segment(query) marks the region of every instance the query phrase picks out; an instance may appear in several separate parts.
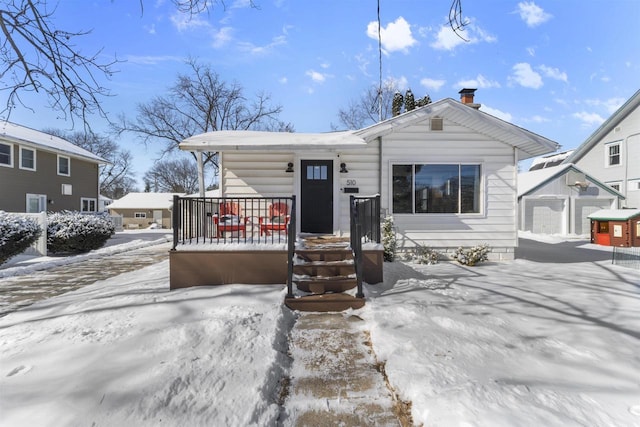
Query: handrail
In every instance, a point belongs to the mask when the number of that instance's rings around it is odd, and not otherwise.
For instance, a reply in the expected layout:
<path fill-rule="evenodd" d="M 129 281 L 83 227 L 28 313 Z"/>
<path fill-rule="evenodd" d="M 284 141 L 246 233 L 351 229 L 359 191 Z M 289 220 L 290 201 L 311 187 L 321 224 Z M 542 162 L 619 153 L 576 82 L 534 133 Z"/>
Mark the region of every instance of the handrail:
<path fill-rule="evenodd" d="M 356 298 L 364 298 L 362 278 L 364 273 L 363 266 L 364 262 L 362 246 L 363 239 L 367 241 L 374 241 L 379 244 L 381 240 L 380 231 L 380 195 L 368 197 L 350 195 L 350 236 L 351 246 L 354 253 L 357 283 Z"/>
<path fill-rule="evenodd" d="M 287 298 L 293 298 L 293 265 L 295 253 L 296 220 L 296 198 L 294 194 L 292 197 L 292 204 L 290 216 L 290 220 L 288 226 L 288 246 L 287 269 Z"/>
<path fill-rule="evenodd" d="M 287 242 L 292 213 L 295 209 L 295 197 L 186 197 L 174 196 L 172 225 L 173 229 L 173 251 L 180 244 L 220 244 L 233 243 L 266 244 L 283 244 Z M 286 204 L 286 213 L 282 209 Z"/>

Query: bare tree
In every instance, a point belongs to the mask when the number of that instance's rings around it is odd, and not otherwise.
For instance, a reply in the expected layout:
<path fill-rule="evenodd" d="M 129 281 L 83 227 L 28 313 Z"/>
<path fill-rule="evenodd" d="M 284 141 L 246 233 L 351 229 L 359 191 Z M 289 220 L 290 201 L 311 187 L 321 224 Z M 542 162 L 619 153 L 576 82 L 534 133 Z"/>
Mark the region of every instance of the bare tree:
<path fill-rule="evenodd" d="M 163 160 L 155 163 L 153 167 L 144 175 L 145 186 L 150 190 L 157 192 L 168 192 L 193 193 L 198 190 L 198 175 L 196 170 L 193 166 L 193 162 L 188 158 L 182 158 L 175 160 Z"/>
<path fill-rule="evenodd" d="M 376 85 L 370 86 L 359 99 L 350 101 L 347 107 L 338 111 L 338 117 L 340 125 L 344 128 L 351 129 L 359 129 L 389 118 L 403 112 L 403 105 L 405 111 L 409 111 L 417 107 L 422 107 L 432 101 L 428 95 L 416 101 L 410 89 L 407 90 L 405 97 L 401 95 L 398 87 L 394 81 L 390 80 L 383 84 L 381 92 Z M 338 126 L 331 124 L 334 130 L 338 129 Z M 383 96 L 380 104 L 379 94 Z M 380 105 L 382 108 L 382 114 L 380 114 Z"/>
<path fill-rule="evenodd" d="M 108 89 L 100 83 L 104 77 L 109 78 L 114 71 L 113 67 L 118 62 L 115 58 L 111 61 L 101 62 L 97 59 L 101 54 L 101 50 L 91 54 L 84 54 L 77 47 L 77 40 L 82 37 L 88 35 L 91 31 L 63 29 L 56 27 L 54 19 L 58 1 L 36 0 L 6 0 L 0 3 L 0 73 L 1 91 L 7 92 L 6 104 L 0 113 L 9 116 L 12 108 L 18 105 L 29 108 L 21 99 L 21 94 L 34 91 L 45 95 L 52 108 L 72 120 L 79 118 L 88 127 L 88 115 L 99 113 L 103 118 L 107 116 L 101 105 L 101 100 L 110 94 Z M 171 0 L 180 12 L 195 15 L 212 10 L 218 6 L 226 8 L 225 0 Z M 139 0 L 140 11 L 144 12 L 144 0 Z M 249 6 L 256 7 L 251 0 Z"/>
<path fill-rule="evenodd" d="M 121 149 L 116 142 L 106 137 L 89 132 L 79 132 L 67 133 L 61 130 L 55 129 L 49 129 L 44 131 L 49 134 L 58 136 L 67 140 L 78 146 L 87 150 L 109 162 L 108 164 L 101 165 L 99 178 L 100 184 L 100 194 L 110 198 L 118 198 L 132 191 L 136 191 L 136 183 L 133 171 L 133 157 L 130 151 Z"/>
<path fill-rule="evenodd" d="M 192 59 L 187 62 L 191 73 L 178 75 L 176 83 L 170 88 L 167 95 L 157 97 L 146 103 L 137 106 L 137 117 L 133 121 L 122 115 L 119 122 L 115 127 L 118 132 L 134 132 L 145 144 L 162 143 L 161 155 L 175 152 L 180 142 L 191 136 L 206 132 L 222 130 L 273 130 L 292 131 L 294 126 L 277 120 L 282 108 L 278 105 L 273 106 L 269 95 L 261 93 L 251 100 L 245 97 L 242 86 L 235 82 L 231 83 L 226 82 L 208 65 L 203 65 Z M 204 163 L 212 165 L 217 170 L 217 152 L 204 152 Z"/>

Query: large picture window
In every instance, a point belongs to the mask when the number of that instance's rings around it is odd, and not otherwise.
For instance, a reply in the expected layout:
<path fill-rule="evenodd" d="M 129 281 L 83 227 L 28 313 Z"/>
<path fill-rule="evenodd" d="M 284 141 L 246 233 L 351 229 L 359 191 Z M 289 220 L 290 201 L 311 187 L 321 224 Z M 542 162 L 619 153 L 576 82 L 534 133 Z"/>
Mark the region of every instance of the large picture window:
<path fill-rule="evenodd" d="M 392 186 L 393 200 L 393 213 L 419 214 L 424 213 L 450 213 L 457 214 L 480 213 L 480 186 L 481 176 L 480 165 L 474 164 L 398 164 L 392 166 L 393 180 Z"/>

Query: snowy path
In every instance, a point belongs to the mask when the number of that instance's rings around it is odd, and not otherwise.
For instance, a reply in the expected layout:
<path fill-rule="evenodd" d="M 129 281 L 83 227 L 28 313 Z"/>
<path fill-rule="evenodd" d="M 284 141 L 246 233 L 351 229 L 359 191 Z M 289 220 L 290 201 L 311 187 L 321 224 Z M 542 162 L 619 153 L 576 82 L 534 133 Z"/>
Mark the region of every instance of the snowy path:
<path fill-rule="evenodd" d="M 37 301 L 65 293 L 123 273 L 135 270 L 168 259 L 169 243 L 163 243 L 128 251 L 112 253 L 107 256 L 98 256 L 83 258 L 79 261 L 23 275 L 0 278 L 0 316 L 3 316 L 19 308 L 30 305 Z M 58 259 L 64 262 L 64 257 Z"/>

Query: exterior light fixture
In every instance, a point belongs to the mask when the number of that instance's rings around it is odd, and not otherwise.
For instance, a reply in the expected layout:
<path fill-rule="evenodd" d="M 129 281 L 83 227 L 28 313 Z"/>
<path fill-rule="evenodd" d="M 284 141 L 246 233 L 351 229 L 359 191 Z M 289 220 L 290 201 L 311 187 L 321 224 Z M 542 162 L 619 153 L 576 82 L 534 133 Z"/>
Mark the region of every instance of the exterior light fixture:
<path fill-rule="evenodd" d="M 291 162 L 290 161 L 287 165 L 287 167 L 286 172 L 288 173 L 292 173 L 294 172 L 293 167 L 293 163 Z"/>
<path fill-rule="evenodd" d="M 346 163 L 341 163 L 340 166 L 340 173 L 348 173 L 348 170 L 346 168 Z"/>

